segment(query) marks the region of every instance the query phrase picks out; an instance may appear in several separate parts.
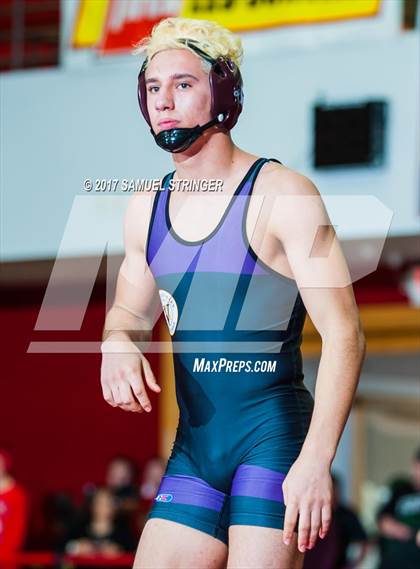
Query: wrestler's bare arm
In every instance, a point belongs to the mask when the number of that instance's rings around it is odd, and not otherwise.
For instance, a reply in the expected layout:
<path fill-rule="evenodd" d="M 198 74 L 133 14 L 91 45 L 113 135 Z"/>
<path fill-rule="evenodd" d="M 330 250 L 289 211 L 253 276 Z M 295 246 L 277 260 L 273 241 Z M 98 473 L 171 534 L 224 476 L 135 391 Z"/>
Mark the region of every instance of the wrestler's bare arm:
<path fill-rule="evenodd" d="M 119 271 L 114 302 L 106 317 L 103 333 L 101 383 L 105 400 L 113 406 L 119 406 L 125 410 L 142 412 L 144 409 L 151 410 L 151 406 L 144 383 L 156 392 L 160 391 L 148 361 L 142 352 L 145 350 L 150 340 L 153 327 L 161 312 L 161 305 L 156 283 L 146 261 L 145 250 L 152 203 L 154 194 L 134 194 L 129 200 L 124 221 L 124 238 L 125 256 Z"/>
<path fill-rule="evenodd" d="M 292 170 L 279 168 L 272 170 L 268 176 L 270 190 L 280 198 L 274 201 L 273 210 L 268 229 L 282 245 L 308 313 L 322 340 L 322 352 L 316 383 L 314 410 L 310 427 L 298 459 L 290 471 L 283 486 L 287 506 L 285 529 L 285 540 L 291 537 L 298 510 L 300 514 L 298 546 L 314 544 L 318 535 L 324 535 L 330 523 L 332 490 L 329 472 L 341 435 L 350 412 L 365 353 L 365 342 L 348 268 L 340 245 L 318 190 L 308 178 Z"/>
<path fill-rule="evenodd" d="M 318 376 L 316 404 L 314 420 L 302 452 L 311 450 L 329 460 L 333 460 L 340 436 L 345 423 L 358 382 L 365 342 L 357 305 L 354 296 L 350 273 L 338 239 L 319 192 L 313 183 L 306 177 L 291 170 L 283 170 L 271 173 L 272 182 L 279 188 L 269 229 L 282 244 L 307 311 L 322 340 L 322 359 Z"/>

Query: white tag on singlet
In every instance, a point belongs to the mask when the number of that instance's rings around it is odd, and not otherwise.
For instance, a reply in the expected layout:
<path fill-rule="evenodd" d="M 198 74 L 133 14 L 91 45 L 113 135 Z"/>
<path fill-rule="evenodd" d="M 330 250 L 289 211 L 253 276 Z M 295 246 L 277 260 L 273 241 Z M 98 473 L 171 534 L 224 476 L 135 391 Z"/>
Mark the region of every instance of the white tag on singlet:
<path fill-rule="evenodd" d="M 178 308 L 175 300 L 171 294 L 167 291 L 163 289 L 159 289 L 159 293 L 164 313 L 167 323 L 170 334 L 173 335 L 175 331 L 178 320 Z"/>

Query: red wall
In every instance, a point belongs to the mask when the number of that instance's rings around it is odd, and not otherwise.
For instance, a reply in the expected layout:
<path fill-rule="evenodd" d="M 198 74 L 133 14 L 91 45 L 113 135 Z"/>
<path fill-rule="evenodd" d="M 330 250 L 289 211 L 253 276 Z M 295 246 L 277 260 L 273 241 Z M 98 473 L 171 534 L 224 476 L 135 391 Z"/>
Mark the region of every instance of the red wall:
<path fill-rule="evenodd" d="M 32 513 L 32 524 L 38 526 L 41 501 L 47 491 L 67 490 L 79 501 L 82 484 L 88 481 L 102 482 L 107 461 L 115 454 L 124 453 L 136 460 L 140 466 L 148 458 L 156 454 L 158 441 L 157 425 L 158 425 L 156 395 L 150 394 L 153 409 L 151 414 L 126 412 L 121 409 L 112 407 L 103 400 L 100 382 L 101 354 L 26 354 L 30 341 L 39 340 L 100 340 L 105 315 L 103 302 L 91 302 L 84 320 L 82 332 L 33 332 L 40 303 L 25 306 L 1 307 L 1 319 L 3 356 L 0 372 L 0 444 L 6 444 L 13 454 L 15 475 L 28 491 Z M 148 358 L 158 379 L 157 357 L 153 354 Z"/>

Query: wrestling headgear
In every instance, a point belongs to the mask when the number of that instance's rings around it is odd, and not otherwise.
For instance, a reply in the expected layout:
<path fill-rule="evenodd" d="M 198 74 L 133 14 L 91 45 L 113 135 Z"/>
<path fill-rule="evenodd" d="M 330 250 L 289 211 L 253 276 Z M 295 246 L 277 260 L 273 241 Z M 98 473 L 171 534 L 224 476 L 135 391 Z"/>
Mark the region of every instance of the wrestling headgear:
<path fill-rule="evenodd" d="M 242 110 L 243 101 L 242 78 L 239 68 L 231 59 L 220 56 L 216 59 L 211 57 L 194 44 L 194 40 L 188 39 L 180 39 L 179 41 L 187 45 L 201 57 L 212 64 L 209 74 L 209 79 L 211 95 L 211 114 L 213 118 L 203 125 L 190 128 L 175 128 L 161 131 L 156 135 L 153 131 L 147 107 L 147 92 L 145 82 L 145 71 L 147 63 L 147 57 L 143 63 L 138 78 L 138 100 L 141 111 L 150 128 L 152 134 L 157 144 L 163 149 L 173 153 L 185 151 L 205 130 L 216 124 L 229 131 L 235 125 Z"/>

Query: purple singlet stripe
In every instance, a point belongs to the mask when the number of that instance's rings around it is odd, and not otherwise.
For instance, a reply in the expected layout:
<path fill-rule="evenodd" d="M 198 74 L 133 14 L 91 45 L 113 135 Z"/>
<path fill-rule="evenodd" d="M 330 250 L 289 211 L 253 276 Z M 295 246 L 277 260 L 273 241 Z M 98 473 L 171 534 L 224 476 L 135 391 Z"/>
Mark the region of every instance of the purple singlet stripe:
<path fill-rule="evenodd" d="M 286 476 L 286 474 L 262 467 L 254 465 L 242 464 L 238 468 L 234 477 L 231 492 L 231 496 L 244 496 L 262 498 L 285 503 L 282 490 L 282 484 Z"/>
<path fill-rule="evenodd" d="M 168 199 L 170 193 L 169 184 L 174 175 L 167 175 L 163 189 L 155 198 L 157 200 L 155 214 L 151 222 L 150 233 L 148 243 L 148 259 L 153 275 L 157 277 L 164 275 L 188 272 L 192 261 L 197 254 L 197 266 L 194 272 L 221 272 L 231 274 L 266 274 L 265 270 L 257 264 L 249 252 L 242 235 L 245 211 L 254 180 L 259 170 L 258 164 L 263 164 L 265 159 L 261 158 L 254 162 L 236 189 L 217 227 L 199 243 L 180 243 L 169 227 Z"/>
<path fill-rule="evenodd" d="M 174 476 L 163 476 L 155 501 L 169 502 L 181 504 L 185 504 L 203 507 L 219 511 L 221 510 L 225 499 L 225 494 L 213 488 L 207 483 L 200 478 L 184 475 L 178 475 Z M 165 495 L 164 500 L 159 500 L 159 495 Z"/>

